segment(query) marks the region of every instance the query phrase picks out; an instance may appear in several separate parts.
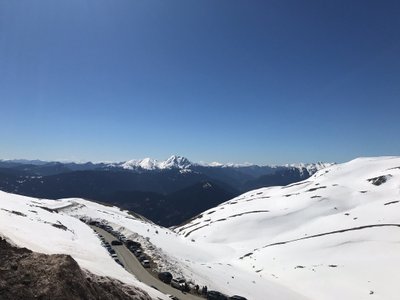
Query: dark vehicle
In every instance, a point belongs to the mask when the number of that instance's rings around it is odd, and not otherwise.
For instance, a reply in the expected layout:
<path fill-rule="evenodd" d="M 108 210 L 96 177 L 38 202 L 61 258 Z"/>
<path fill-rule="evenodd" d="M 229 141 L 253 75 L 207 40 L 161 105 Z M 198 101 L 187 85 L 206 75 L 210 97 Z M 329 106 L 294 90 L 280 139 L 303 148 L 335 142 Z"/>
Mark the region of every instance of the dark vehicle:
<path fill-rule="evenodd" d="M 139 256 L 138 260 L 141 262 L 145 260 L 148 260 L 148 257 L 146 255 L 143 255 Z"/>
<path fill-rule="evenodd" d="M 229 296 L 229 300 L 247 300 L 247 298 L 241 296 L 235 295 L 230 297 Z"/>
<path fill-rule="evenodd" d="M 109 250 L 108 248 L 108 252 L 111 254 L 115 254 L 115 250 L 111 248 Z"/>
<path fill-rule="evenodd" d="M 137 257 L 139 257 L 142 253 L 143 252 L 139 249 L 138 249 L 134 251 L 134 255 Z"/>
<path fill-rule="evenodd" d="M 158 274 L 158 278 L 163 282 L 167 284 L 170 284 L 173 277 L 171 273 L 169 272 L 161 272 Z"/>
<path fill-rule="evenodd" d="M 113 230 L 113 228 L 111 226 L 107 225 L 105 227 L 104 225 L 104 230 L 108 232 L 114 231 Z"/>
<path fill-rule="evenodd" d="M 122 242 L 117 240 L 113 240 L 111 243 L 111 245 L 115 245 L 114 246 L 118 245 L 122 245 Z"/>
<path fill-rule="evenodd" d="M 142 264 L 144 268 L 150 268 L 150 261 L 146 259 L 147 260 L 144 260 L 140 263 Z"/>
<path fill-rule="evenodd" d="M 181 278 L 175 278 L 177 279 L 172 279 L 170 285 L 171 283 L 171 286 L 175 288 L 183 291 L 185 289 L 186 283 L 185 279 Z"/>
<path fill-rule="evenodd" d="M 208 291 L 207 295 L 207 299 L 212 300 L 229 300 L 228 296 L 217 291 Z"/>
<path fill-rule="evenodd" d="M 127 249 L 129 249 L 131 253 L 135 254 L 135 251 L 139 249 L 137 248 L 136 248 L 132 246 Z"/>
<path fill-rule="evenodd" d="M 131 251 L 134 251 L 138 249 L 142 249 L 141 248 L 140 246 L 132 245 L 128 247 Z"/>
<path fill-rule="evenodd" d="M 129 240 L 126 240 L 125 244 L 128 248 L 133 247 L 137 248 L 141 247 L 141 244 L 138 242 L 134 241 L 127 239 Z"/>

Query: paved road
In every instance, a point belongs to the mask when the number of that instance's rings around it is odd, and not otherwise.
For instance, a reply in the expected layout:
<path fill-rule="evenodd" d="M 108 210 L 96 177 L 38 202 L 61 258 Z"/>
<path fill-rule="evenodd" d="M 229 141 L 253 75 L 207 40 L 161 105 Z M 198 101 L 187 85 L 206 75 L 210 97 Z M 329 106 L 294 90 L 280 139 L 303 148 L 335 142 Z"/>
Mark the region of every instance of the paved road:
<path fill-rule="evenodd" d="M 134 275 L 139 280 L 147 285 L 156 287 L 160 291 L 163 293 L 173 295 L 183 300 L 204 300 L 204 298 L 198 297 L 188 293 L 184 293 L 164 283 L 153 276 L 144 268 L 133 254 L 129 250 L 124 244 L 120 246 L 112 246 L 118 256 L 119 260 L 124 264 L 126 270 Z M 105 240 L 111 244 L 111 240 L 116 240 L 116 238 L 106 231 L 100 228 L 94 226 L 90 226 L 105 238 Z"/>

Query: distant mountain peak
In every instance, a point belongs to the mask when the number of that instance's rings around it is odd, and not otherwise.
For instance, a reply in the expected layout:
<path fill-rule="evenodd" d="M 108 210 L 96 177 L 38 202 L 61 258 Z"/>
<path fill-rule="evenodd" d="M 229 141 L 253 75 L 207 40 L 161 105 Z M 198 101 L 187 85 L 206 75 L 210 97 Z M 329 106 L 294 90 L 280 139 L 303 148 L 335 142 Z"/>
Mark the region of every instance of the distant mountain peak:
<path fill-rule="evenodd" d="M 319 162 L 315 163 L 303 163 L 291 164 L 287 164 L 284 166 L 289 167 L 290 167 L 298 169 L 301 172 L 299 173 L 303 173 L 305 170 L 311 175 L 322 169 L 329 167 L 335 164 L 336 163 L 330 163 Z"/>
<path fill-rule="evenodd" d="M 179 170 L 181 173 L 193 171 L 193 168 L 199 167 L 218 168 L 267 168 L 271 168 L 273 169 L 281 167 L 298 169 L 302 173 L 307 173 L 311 175 L 324 168 L 332 165 L 332 163 L 325 163 L 321 162 L 313 163 L 303 163 L 279 165 L 260 165 L 249 163 L 244 163 L 240 164 L 236 163 L 225 163 L 227 164 L 216 162 L 208 163 L 202 162 L 198 163 L 194 163 L 184 156 L 175 155 L 171 155 L 168 159 L 160 161 L 149 157 L 142 159 L 135 159 L 111 165 L 115 167 L 120 167 L 127 170 L 139 171 L 142 170 L 146 171 L 163 170 Z"/>
<path fill-rule="evenodd" d="M 192 164 L 187 158 L 181 156 L 173 155 L 164 161 L 160 161 L 153 159 L 149 158 L 129 160 L 120 164 L 119 166 L 125 169 L 132 170 L 138 169 L 149 170 L 153 170 L 160 169 L 158 170 L 171 169 L 185 169 L 189 168 Z"/>
<path fill-rule="evenodd" d="M 165 161 L 160 163 L 160 168 L 163 169 L 177 168 L 178 169 L 185 169 L 191 166 L 192 164 L 187 158 L 180 156 L 173 155 Z"/>
<path fill-rule="evenodd" d="M 149 170 L 155 170 L 158 162 L 157 161 L 150 158 L 145 158 L 143 159 L 136 159 L 127 161 L 121 164 L 120 166 L 125 169 L 132 170 L 140 168 L 142 169 Z"/>

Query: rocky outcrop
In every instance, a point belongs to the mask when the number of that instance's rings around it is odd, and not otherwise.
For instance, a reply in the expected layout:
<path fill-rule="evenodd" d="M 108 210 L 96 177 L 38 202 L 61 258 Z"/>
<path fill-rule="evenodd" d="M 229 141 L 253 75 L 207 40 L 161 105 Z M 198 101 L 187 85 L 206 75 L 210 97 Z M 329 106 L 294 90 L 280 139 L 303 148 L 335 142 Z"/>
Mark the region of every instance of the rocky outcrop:
<path fill-rule="evenodd" d="M 0 237 L 0 299 L 5 300 L 28 300 L 33 299 L 48 300 L 99 300 L 128 299 L 143 300 L 152 299 L 147 293 L 141 290 L 112 279 L 98 276 L 90 273 L 81 269 L 77 263 L 71 256 L 59 254 L 51 255 L 42 254 L 33 252 L 25 248 L 19 248 L 12 246 Z"/>

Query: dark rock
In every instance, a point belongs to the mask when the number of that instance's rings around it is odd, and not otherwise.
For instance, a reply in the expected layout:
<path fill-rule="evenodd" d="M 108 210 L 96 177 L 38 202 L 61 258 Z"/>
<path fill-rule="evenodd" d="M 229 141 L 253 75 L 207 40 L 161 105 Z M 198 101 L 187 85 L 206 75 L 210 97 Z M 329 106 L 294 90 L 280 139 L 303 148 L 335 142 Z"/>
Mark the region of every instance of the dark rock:
<path fill-rule="evenodd" d="M 25 248 L 19 248 L 12 246 L 0 237 L 0 299 L 5 300 L 31 300 L 35 299 L 48 300 L 108 300 L 119 299 L 126 300 L 130 299 L 141 300 L 150 300 L 151 298 L 147 293 L 137 288 L 126 285 L 116 280 L 95 275 L 81 269 L 77 263 L 71 256 L 62 254 L 48 255 L 33 252 Z"/>
<path fill-rule="evenodd" d="M 390 175 L 385 175 L 372 178 L 368 179 L 367 181 L 371 182 L 374 185 L 379 186 L 384 183 L 393 176 L 389 174 Z"/>

